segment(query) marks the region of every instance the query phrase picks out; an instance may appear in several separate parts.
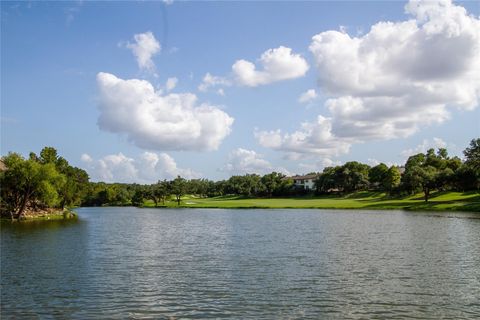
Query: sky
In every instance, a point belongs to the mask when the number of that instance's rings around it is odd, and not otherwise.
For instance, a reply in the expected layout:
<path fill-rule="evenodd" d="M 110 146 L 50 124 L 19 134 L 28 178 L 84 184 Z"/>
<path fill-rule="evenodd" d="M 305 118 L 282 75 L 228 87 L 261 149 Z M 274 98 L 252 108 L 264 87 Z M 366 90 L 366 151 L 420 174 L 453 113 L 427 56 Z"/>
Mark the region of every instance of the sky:
<path fill-rule="evenodd" d="M 93 181 L 150 183 L 174 177 L 224 179 L 235 174 L 280 172 L 289 175 L 321 171 L 326 167 L 354 160 L 373 165 L 383 162 L 389 165 L 403 164 L 410 155 L 432 148 L 446 147 L 451 155 L 460 156 L 471 139 L 480 137 L 480 5 L 477 1 L 455 2 L 441 1 L 311 1 L 307 2 L 279 1 L 248 2 L 126 1 L 1 2 L 1 156 L 11 151 L 27 156 L 31 150 L 37 153 L 45 146 L 52 146 L 73 165 L 85 169 Z"/>

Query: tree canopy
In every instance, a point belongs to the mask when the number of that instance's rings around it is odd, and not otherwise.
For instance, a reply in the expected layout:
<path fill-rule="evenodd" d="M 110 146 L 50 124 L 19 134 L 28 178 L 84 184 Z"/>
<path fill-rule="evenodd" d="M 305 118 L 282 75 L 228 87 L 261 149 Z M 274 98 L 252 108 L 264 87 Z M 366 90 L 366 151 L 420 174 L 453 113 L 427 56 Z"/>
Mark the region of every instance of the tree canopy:
<path fill-rule="evenodd" d="M 310 193 L 322 194 L 331 193 L 347 193 L 365 190 L 384 192 L 391 194 L 412 194 L 423 191 L 425 202 L 429 200 L 432 190 L 456 190 L 460 191 L 480 190 L 480 138 L 472 140 L 464 152 L 465 160 L 449 156 L 446 148 L 432 149 L 410 156 L 403 166 L 391 166 L 381 163 L 372 167 L 356 161 L 352 161 L 333 167 L 327 167 L 320 173 L 311 173 L 316 177 L 314 190 L 308 190 L 300 185 L 295 185 L 291 178 L 277 172 L 268 173 L 264 175 L 253 174 L 235 175 L 225 180 L 213 181 L 206 179 L 194 179 L 188 180 L 179 176 L 169 181 L 165 179 L 149 185 L 117 183 L 89 182 L 89 176 L 84 170 L 71 166 L 66 159 L 58 155 L 57 150 L 52 147 L 44 147 L 39 154 L 31 153 L 27 159 L 16 153 L 10 153 L 2 158 L 7 170 L 1 171 L 0 176 L 1 189 L 0 191 L 2 212 L 7 213 L 13 218 L 21 218 L 27 208 L 55 207 L 60 209 L 71 206 L 133 205 L 142 206 L 145 200 L 152 200 L 155 206 L 164 205 L 171 197 L 180 205 L 183 197 L 187 194 L 203 197 L 209 197 L 229 195 L 247 197 L 285 197 Z"/>

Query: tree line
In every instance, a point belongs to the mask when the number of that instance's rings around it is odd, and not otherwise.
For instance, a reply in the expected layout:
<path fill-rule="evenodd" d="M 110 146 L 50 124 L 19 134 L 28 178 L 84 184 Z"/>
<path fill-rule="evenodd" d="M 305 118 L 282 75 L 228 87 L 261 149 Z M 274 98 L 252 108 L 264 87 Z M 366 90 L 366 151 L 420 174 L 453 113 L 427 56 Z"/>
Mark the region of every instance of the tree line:
<path fill-rule="evenodd" d="M 392 195 L 404 195 L 422 192 L 427 202 L 433 190 L 450 191 L 480 190 L 480 138 L 472 140 L 464 152 L 464 162 L 458 156 L 450 157 L 446 148 L 430 149 L 426 152 L 410 156 L 403 166 L 388 166 L 382 163 L 373 166 L 353 161 L 338 166 L 325 168 L 322 172 L 314 173 L 316 177 L 313 189 L 309 190 L 295 184 L 292 178 L 278 172 L 274 172 L 263 175 L 253 174 L 235 175 L 226 180 L 216 181 L 205 179 L 194 179 L 188 180 L 179 176 L 171 180 L 161 180 L 149 185 L 116 183 L 90 182 L 88 175 L 84 170 L 72 166 L 51 147 L 45 147 L 38 156 L 32 152 L 27 159 L 16 153 L 10 153 L 2 159 L 7 169 L 1 172 L 0 177 L 2 211 L 16 218 L 21 217 L 27 207 L 53 207 L 78 206 L 129 205 L 142 206 L 146 200 L 152 201 L 155 206 L 163 206 L 168 201 L 175 201 L 179 206 L 183 196 L 212 197 L 229 195 L 247 197 L 289 197 L 310 194 L 318 195 L 336 193 L 343 194 L 365 190 L 371 190 L 388 193 Z"/>

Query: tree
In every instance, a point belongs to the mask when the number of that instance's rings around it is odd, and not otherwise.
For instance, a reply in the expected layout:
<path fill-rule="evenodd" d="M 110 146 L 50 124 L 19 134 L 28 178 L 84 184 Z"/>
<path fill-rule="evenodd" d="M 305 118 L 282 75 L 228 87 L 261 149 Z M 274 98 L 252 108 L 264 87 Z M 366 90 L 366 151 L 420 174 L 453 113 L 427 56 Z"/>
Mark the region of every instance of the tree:
<path fill-rule="evenodd" d="M 419 189 L 423 191 L 424 197 L 425 202 L 428 202 L 431 190 L 437 186 L 437 181 L 438 169 L 432 166 L 428 165 L 414 165 L 416 166 L 411 166 L 405 171 L 404 178 L 404 182 L 409 186 L 410 190 L 415 191 Z"/>
<path fill-rule="evenodd" d="M 476 138 L 471 140 L 469 147 L 466 148 L 463 152 L 464 154 L 466 159 L 465 163 L 476 170 L 480 170 L 480 138 Z"/>
<path fill-rule="evenodd" d="M 318 177 L 315 182 L 315 186 L 317 194 L 318 193 L 326 193 L 333 189 L 337 188 L 336 181 L 336 168 L 332 167 L 326 167 L 323 171 Z"/>
<path fill-rule="evenodd" d="M 31 159 L 25 160 L 19 154 L 11 153 L 2 159 L 9 170 L 2 173 L 0 182 L 2 186 L 2 202 L 6 203 L 7 208 L 10 212 L 12 218 L 21 219 L 28 205 L 35 206 L 39 205 L 54 206 L 58 203 L 58 190 L 64 186 L 65 180 L 64 176 L 58 173 L 54 165 L 50 163 L 42 164 Z"/>
<path fill-rule="evenodd" d="M 84 170 L 71 166 L 67 166 L 64 170 L 65 182 L 64 186 L 59 190 L 59 194 L 62 199 L 61 202 L 61 206 L 62 210 L 67 206 L 68 206 L 80 203 L 81 199 L 83 198 L 89 179 L 88 174 Z"/>
<path fill-rule="evenodd" d="M 476 139 L 472 139 L 469 146 L 464 150 L 465 160 L 465 166 L 462 170 L 463 174 L 470 175 L 470 177 L 466 177 L 469 182 L 462 184 L 469 189 L 480 189 L 480 138 Z"/>
<path fill-rule="evenodd" d="M 57 171 L 65 177 L 65 184 L 58 191 L 59 196 L 62 198 L 61 205 L 62 211 L 67 206 L 77 204 L 80 200 L 85 189 L 89 179 L 88 175 L 84 170 L 70 166 L 67 160 L 60 156 L 55 148 L 51 147 L 45 147 L 41 150 L 39 158 L 34 153 L 30 153 L 30 159 L 45 165 L 50 164 L 54 165 Z"/>
<path fill-rule="evenodd" d="M 169 194 L 169 185 L 168 183 L 165 179 L 164 181 L 159 181 L 155 184 L 152 185 L 148 187 L 148 191 L 146 193 L 146 197 L 154 201 L 155 207 L 157 207 L 159 201 L 162 201 L 162 204 L 165 205 L 165 200 L 166 198 Z"/>
<path fill-rule="evenodd" d="M 386 190 L 391 193 L 394 189 L 400 185 L 401 177 L 401 175 L 399 169 L 395 166 L 391 166 L 387 171 L 384 176 L 381 182 L 382 187 Z"/>
<path fill-rule="evenodd" d="M 42 164 L 52 163 L 56 165 L 58 158 L 57 150 L 55 148 L 51 147 L 45 147 L 41 150 L 39 160 Z"/>
<path fill-rule="evenodd" d="M 360 163 L 355 161 L 345 163 L 338 171 L 337 176 L 338 183 L 342 188 L 345 192 L 350 192 L 360 190 L 365 188 L 369 185 L 368 176 L 370 167 L 368 165 Z"/>
<path fill-rule="evenodd" d="M 370 183 L 373 187 L 379 189 L 377 188 L 383 187 L 383 182 L 385 181 L 389 168 L 383 163 L 381 163 L 371 168 L 370 169 L 368 173 L 368 178 Z"/>
<path fill-rule="evenodd" d="M 181 201 L 181 197 L 185 194 L 187 185 L 185 179 L 180 176 L 177 176 L 174 180 L 170 182 L 170 189 L 172 193 L 173 194 L 174 194 L 176 198 L 177 204 L 179 206 Z"/>
<path fill-rule="evenodd" d="M 145 190 L 141 189 L 143 188 L 138 188 L 135 192 L 132 198 L 132 204 L 135 206 L 142 206 L 144 201 Z"/>

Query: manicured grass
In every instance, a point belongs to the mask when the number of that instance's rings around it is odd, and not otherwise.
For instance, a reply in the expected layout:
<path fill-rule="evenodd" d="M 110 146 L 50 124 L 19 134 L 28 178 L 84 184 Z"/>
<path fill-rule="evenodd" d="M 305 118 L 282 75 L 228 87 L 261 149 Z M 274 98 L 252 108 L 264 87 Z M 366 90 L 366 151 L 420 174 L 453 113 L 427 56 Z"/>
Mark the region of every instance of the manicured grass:
<path fill-rule="evenodd" d="M 343 196 L 298 197 L 294 198 L 247 198 L 228 196 L 208 198 L 198 198 L 190 196 L 183 198 L 180 207 L 197 208 L 314 208 L 337 209 L 392 209 L 440 211 L 467 211 L 480 212 L 480 193 L 476 192 L 469 192 L 465 193 L 455 192 L 440 192 L 432 194 L 428 204 L 424 202 L 422 194 L 406 197 L 390 197 L 383 193 L 373 192 L 359 192 Z M 166 201 L 165 207 L 178 207 L 175 201 Z M 147 201 L 144 207 L 154 207 L 153 202 Z"/>

